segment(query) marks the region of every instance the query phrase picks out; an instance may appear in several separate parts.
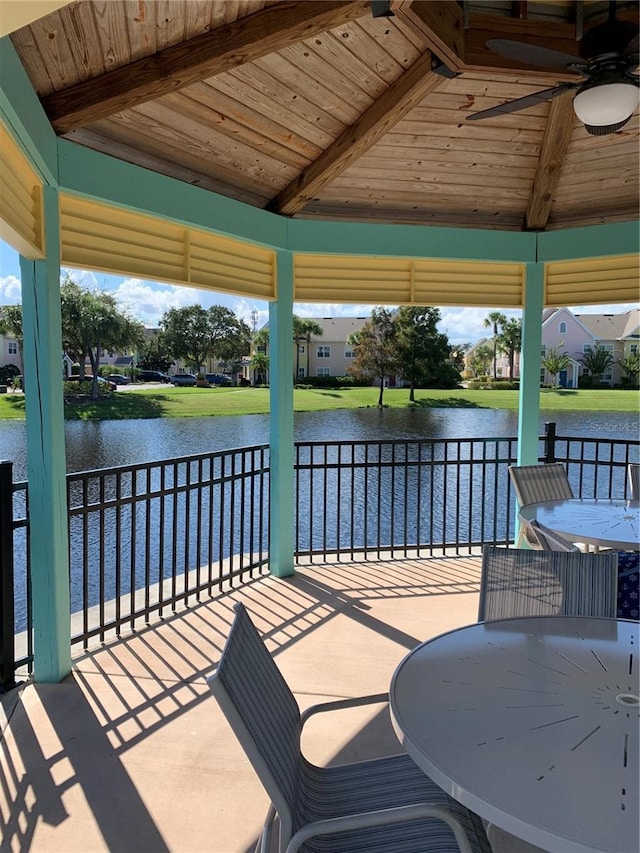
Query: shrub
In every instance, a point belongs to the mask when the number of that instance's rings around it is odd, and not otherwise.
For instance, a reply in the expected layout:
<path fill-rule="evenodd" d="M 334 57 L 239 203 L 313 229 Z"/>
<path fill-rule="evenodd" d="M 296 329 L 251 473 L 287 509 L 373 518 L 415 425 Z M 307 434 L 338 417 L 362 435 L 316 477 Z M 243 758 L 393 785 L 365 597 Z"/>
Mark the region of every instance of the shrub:
<path fill-rule="evenodd" d="M 0 384 L 9 384 L 14 377 L 20 375 L 20 369 L 14 364 L 8 364 L 0 367 Z"/>

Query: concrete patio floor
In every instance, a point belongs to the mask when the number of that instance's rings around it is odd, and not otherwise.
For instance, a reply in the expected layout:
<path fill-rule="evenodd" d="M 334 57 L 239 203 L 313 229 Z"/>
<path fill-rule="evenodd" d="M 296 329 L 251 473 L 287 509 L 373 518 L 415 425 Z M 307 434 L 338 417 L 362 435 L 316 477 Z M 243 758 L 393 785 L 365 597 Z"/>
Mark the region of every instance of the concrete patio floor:
<path fill-rule="evenodd" d="M 370 563 L 361 562 L 305 567 L 289 580 L 262 578 L 194 606 L 132 635 L 74 657 L 73 675 L 58 685 L 27 684 L 3 698 L 2 743 L 0 758 L 0 850 L 70 853 L 168 851 L 179 853 L 244 853 L 253 849 L 269 802 L 208 689 L 205 679 L 215 667 L 232 620 L 234 603 L 243 600 L 303 709 L 320 701 L 384 691 L 398 662 L 416 643 L 452 628 L 476 621 L 480 567 L 477 556 Z M 384 705 L 326 714 L 309 722 L 304 741 L 305 754 L 318 763 L 362 758 L 400 750 Z"/>

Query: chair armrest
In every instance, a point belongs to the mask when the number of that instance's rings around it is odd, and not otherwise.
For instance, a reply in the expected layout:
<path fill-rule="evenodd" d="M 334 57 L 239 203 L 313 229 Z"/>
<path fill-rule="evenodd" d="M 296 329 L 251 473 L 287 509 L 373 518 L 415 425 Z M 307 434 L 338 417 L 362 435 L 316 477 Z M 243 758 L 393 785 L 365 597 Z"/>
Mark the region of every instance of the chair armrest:
<path fill-rule="evenodd" d="M 473 853 L 471 845 L 461 824 L 452 814 L 442 807 L 430 805 L 425 802 L 416 804 L 375 811 L 358 813 L 336 818 L 317 821 L 303 827 L 292 837 L 284 853 L 296 853 L 304 843 L 311 837 L 392 824 L 432 817 L 447 822 L 454 834 L 461 853 Z"/>
<path fill-rule="evenodd" d="M 303 726 L 310 717 L 320 712 L 350 708 L 373 704 L 384 703 L 388 702 L 389 697 L 388 693 L 382 693 L 365 696 L 325 702 L 311 706 L 301 713 L 301 723 Z"/>

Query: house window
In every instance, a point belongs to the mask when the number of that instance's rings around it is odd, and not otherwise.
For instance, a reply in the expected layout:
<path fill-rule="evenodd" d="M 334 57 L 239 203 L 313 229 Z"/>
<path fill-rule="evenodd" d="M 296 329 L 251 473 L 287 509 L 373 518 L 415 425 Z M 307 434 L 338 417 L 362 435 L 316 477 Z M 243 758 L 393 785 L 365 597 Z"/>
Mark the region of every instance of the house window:
<path fill-rule="evenodd" d="M 541 357 L 544 358 L 546 354 L 546 345 L 542 345 L 541 350 Z"/>
<path fill-rule="evenodd" d="M 317 358 L 331 358 L 331 350 L 330 346 L 326 345 L 322 345 L 317 347 Z M 331 374 L 326 374 L 329 375 Z"/>
<path fill-rule="evenodd" d="M 305 345 L 303 344 L 299 344 L 298 347 L 298 353 L 300 354 L 304 354 L 305 352 Z"/>
<path fill-rule="evenodd" d="M 305 378 L 305 368 L 303 367 L 299 367 L 298 370 L 298 378 Z"/>
<path fill-rule="evenodd" d="M 566 334 L 567 330 L 567 326 L 566 322 L 562 321 L 564 322 L 560 322 L 559 327 L 559 334 Z"/>
<path fill-rule="evenodd" d="M 328 377 L 331 375 L 330 368 L 328 367 L 321 367 L 317 368 L 317 376 L 320 377 Z"/>
<path fill-rule="evenodd" d="M 13 341 L 9 341 L 7 344 L 7 351 L 9 355 L 17 355 L 18 353 L 18 349 L 17 342 Z"/>
<path fill-rule="evenodd" d="M 634 343 L 630 345 L 629 350 L 631 354 L 636 354 L 638 351 L 638 345 Z"/>
<path fill-rule="evenodd" d="M 583 353 L 587 353 L 593 349 L 592 345 L 588 343 L 584 343 L 582 347 L 582 349 Z"/>

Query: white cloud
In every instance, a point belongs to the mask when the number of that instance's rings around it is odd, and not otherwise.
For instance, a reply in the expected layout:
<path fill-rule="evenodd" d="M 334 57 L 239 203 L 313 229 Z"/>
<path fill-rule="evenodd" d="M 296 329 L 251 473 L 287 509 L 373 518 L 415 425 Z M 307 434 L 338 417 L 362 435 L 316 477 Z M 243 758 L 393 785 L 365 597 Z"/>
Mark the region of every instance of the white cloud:
<path fill-rule="evenodd" d="M 125 309 L 147 326 L 157 326 L 162 315 L 171 308 L 178 308 L 193 304 L 199 301 L 199 293 L 189 288 L 167 285 L 158 285 L 149 283 L 139 279 L 124 279 L 112 292 L 119 305 Z"/>
<path fill-rule="evenodd" d="M 10 275 L 0 278 L 0 304 L 13 305 L 21 302 L 21 283 L 19 278 L 13 275 Z"/>
<path fill-rule="evenodd" d="M 101 284 L 94 271 L 73 269 L 61 268 L 61 282 L 67 274 L 75 283 L 88 290 L 110 290 L 109 286 L 105 278 Z"/>

